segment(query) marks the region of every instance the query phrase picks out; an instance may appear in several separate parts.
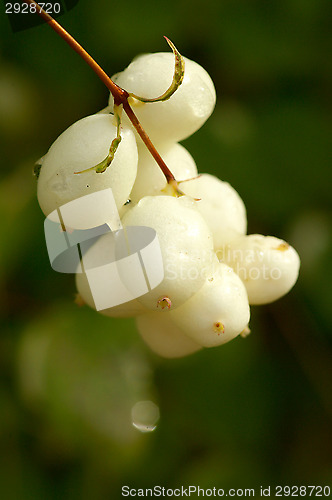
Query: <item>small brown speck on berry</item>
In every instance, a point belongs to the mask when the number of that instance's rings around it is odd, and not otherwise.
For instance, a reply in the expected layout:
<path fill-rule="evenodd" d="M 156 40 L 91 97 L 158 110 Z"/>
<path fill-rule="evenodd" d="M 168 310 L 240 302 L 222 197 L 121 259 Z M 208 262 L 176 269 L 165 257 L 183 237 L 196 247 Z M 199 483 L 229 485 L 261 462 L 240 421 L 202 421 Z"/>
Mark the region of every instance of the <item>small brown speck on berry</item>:
<path fill-rule="evenodd" d="M 165 309 L 167 307 L 169 310 L 171 307 L 172 303 L 170 298 L 166 296 L 165 296 L 161 298 L 157 301 L 157 307 L 161 306 L 161 309 Z"/>
<path fill-rule="evenodd" d="M 224 326 L 220 321 L 214 323 L 214 331 L 219 335 L 225 331 Z"/>

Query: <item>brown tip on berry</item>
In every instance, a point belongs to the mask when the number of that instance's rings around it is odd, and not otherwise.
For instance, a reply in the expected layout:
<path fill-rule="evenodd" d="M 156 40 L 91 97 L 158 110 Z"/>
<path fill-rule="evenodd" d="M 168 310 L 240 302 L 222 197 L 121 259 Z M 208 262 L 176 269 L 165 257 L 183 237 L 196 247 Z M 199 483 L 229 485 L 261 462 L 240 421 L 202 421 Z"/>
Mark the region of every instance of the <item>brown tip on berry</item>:
<path fill-rule="evenodd" d="M 165 296 L 161 298 L 157 301 L 157 307 L 161 306 L 161 309 L 165 309 L 167 307 L 169 310 L 171 307 L 172 303 L 170 298 L 166 296 Z"/>
<path fill-rule="evenodd" d="M 288 249 L 290 245 L 286 242 L 281 243 L 276 249 L 276 250 L 282 251 L 284 251 L 288 250 Z"/>
<path fill-rule="evenodd" d="M 223 324 L 222 323 L 218 321 L 219 322 L 215 322 L 213 326 L 214 326 L 214 331 L 220 335 L 222 333 L 224 333 L 225 329 Z"/>

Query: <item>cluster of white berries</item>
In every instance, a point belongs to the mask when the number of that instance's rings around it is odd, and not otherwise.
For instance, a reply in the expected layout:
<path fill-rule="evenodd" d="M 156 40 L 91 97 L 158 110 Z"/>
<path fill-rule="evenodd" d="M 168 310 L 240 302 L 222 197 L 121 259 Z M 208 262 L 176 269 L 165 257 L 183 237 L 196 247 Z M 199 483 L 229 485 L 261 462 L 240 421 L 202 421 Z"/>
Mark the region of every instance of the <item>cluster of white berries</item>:
<path fill-rule="evenodd" d="M 110 317 L 135 317 L 140 334 L 153 351 L 164 357 L 182 357 L 205 347 L 218 346 L 249 330 L 250 304 L 261 304 L 274 301 L 289 291 L 296 281 L 299 269 L 299 257 L 295 250 L 285 242 L 274 237 L 257 235 L 246 235 L 247 223 L 245 206 L 237 192 L 228 184 L 209 174 L 198 174 L 196 164 L 187 150 L 178 143 L 198 130 L 212 113 L 216 98 L 213 82 L 205 70 L 195 62 L 185 58 L 184 81 L 170 98 L 162 102 L 146 103 L 130 97 L 130 103 L 144 129 L 177 181 L 182 196 L 167 183 L 164 175 L 126 116 L 122 116 L 121 139 L 112 162 L 104 172 L 98 173 L 90 167 L 100 164 L 107 156 L 112 140 L 117 136 L 117 126 L 113 113 L 114 104 L 111 96 L 108 108 L 99 113 L 82 119 L 67 129 L 55 142 L 44 157 L 38 181 L 38 200 L 46 216 L 59 207 L 82 196 L 108 188 L 112 190 L 123 228 L 130 226 L 147 226 L 154 229 L 158 237 L 164 269 L 164 277 L 158 285 L 147 293 L 125 303 L 99 312 Z M 144 55 L 136 59 L 122 72 L 114 76 L 113 80 L 127 92 L 153 99 L 163 93 L 173 78 L 173 56 L 169 52 Z M 76 283 L 80 298 L 91 307 L 96 308 L 87 277 L 84 273 L 76 273 Z M 93 245 L 102 245 L 104 234 Z"/>

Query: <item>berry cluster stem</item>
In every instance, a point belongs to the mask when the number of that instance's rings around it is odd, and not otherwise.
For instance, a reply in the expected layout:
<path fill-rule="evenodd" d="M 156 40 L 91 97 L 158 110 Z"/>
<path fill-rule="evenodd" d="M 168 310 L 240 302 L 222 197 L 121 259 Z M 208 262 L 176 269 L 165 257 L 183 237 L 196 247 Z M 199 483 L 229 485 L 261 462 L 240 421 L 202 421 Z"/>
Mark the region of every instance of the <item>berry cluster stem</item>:
<path fill-rule="evenodd" d="M 168 183 L 177 184 L 173 174 L 170 171 L 141 125 L 137 117 L 131 107 L 128 101 L 129 93 L 117 85 L 113 81 L 99 65 L 81 45 L 54 19 L 47 13 L 43 9 L 38 3 L 33 0 L 22 0 L 23 3 L 34 4 L 36 7 L 36 13 L 45 20 L 54 31 L 87 63 L 101 80 L 105 84 L 112 94 L 115 105 L 123 105 L 123 108 L 132 124 L 161 169 L 165 176 Z"/>
<path fill-rule="evenodd" d="M 172 173 L 168 168 L 166 164 L 154 146 L 148 135 L 146 133 L 140 123 L 137 117 L 129 104 L 127 98 L 123 104 L 123 108 L 131 122 L 140 136 L 146 146 L 156 161 L 163 172 L 166 178 L 168 183 L 171 181 L 176 181 Z"/>

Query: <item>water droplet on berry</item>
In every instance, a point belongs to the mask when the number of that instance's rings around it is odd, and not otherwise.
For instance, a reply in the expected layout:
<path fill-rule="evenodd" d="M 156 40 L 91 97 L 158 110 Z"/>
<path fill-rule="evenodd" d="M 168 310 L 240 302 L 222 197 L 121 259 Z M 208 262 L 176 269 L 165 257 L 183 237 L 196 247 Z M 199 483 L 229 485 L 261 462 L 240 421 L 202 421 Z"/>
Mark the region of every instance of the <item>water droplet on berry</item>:
<path fill-rule="evenodd" d="M 141 432 L 145 433 L 154 431 L 156 429 L 157 425 L 160 415 L 159 407 L 151 401 L 147 400 L 137 402 L 133 407 L 131 413 L 133 426 Z"/>

